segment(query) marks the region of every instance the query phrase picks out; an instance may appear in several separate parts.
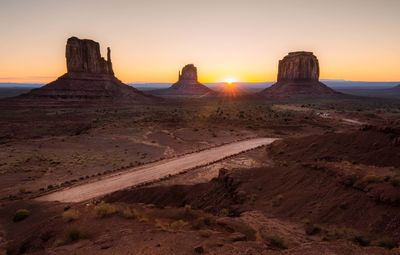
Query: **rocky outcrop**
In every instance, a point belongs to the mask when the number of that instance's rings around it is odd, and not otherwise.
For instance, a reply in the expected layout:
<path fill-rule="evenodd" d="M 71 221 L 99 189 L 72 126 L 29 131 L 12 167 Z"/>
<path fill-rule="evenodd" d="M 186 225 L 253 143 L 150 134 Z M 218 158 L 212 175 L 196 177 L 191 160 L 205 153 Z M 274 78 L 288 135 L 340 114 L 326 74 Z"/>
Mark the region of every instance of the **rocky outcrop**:
<path fill-rule="evenodd" d="M 281 60 L 279 62 L 278 78 L 278 82 L 291 81 L 319 81 L 319 63 L 317 57 L 311 52 L 306 52 L 302 51 L 300 52 L 294 52 L 290 53 Z"/>
<path fill-rule="evenodd" d="M 155 90 L 150 93 L 160 95 L 169 95 L 174 96 L 172 95 L 183 96 L 213 96 L 217 94 L 217 93 L 206 86 L 198 82 L 197 68 L 193 64 L 185 65 L 178 75 L 178 81 L 171 86 L 170 88 L 164 89 Z"/>
<path fill-rule="evenodd" d="M 75 37 L 72 37 L 68 39 L 66 47 L 66 55 L 67 69 L 68 73 L 76 73 L 99 74 L 104 74 L 115 75 L 112 68 L 110 48 L 107 48 L 107 61 L 101 56 L 99 43 L 92 40 L 84 39 L 79 39 Z"/>
<path fill-rule="evenodd" d="M 192 64 L 187 64 L 189 65 L 184 66 L 182 70 L 182 74 L 180 71 L 179 74 L 178 79 L 178 83 L 187 83 L 198 84 L 197 72 L 197 68 Z"/>
<path fill-rule="evenodd" d="M 99 99 L 112 100 L 116 99 L 141 100 L 151 100 L 155 98 L 144 94 L 138 90 L 127 85 L 118 80 L 114 75 L 111 59 L 111 51 L 109 47 L 107 50 L 107 61 L 101 56 L 99 43 L 92 40 L 84 39 L 79 39 L 76 37 L 70 37 L 67 42 L 65 55 L 66 57 L 67 73 L 63 75 L 56 80 L 38 89 L 35 89 L 22 97 L 29 98 L 46 98 L 76 100 Z"/>
<path fill-rule="evenodd" d="M 277 82 L 270 87 L 260 92 L 260 95 L 270 98 L 306 97 L 336 96 L 342 94 L 335 91 L 319 81 L 320 70 L 319 66 L 319 62 L 316 56 L 311 52 L 299 51 L 301 52 L 294 52 L 290 53 L 281 60 L 279 62 Z"/>

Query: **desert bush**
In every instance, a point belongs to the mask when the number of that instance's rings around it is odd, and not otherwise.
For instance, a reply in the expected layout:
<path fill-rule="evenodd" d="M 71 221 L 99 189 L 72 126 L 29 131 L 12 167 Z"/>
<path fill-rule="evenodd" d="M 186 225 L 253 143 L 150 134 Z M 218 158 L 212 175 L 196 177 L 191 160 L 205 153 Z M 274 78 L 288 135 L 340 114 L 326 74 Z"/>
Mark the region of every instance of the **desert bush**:
<path fill-rule="evenodd" d="M 273 236 L 263 235 L 262 237 L 267 243 L 273 247 L 280 249 L 287 249 L 288 247 L 287 242 L 282 238 L 278 236 L 272 235 Z"/>
<path fill-rule="evenodd" d="M 65 221 L 69 222 L 79 219 L 80 215 L 80 212 L 78 210 L 74 209 L 70 209 L 68 210 L 64 212 L 63 212 L 62 216 Z"/>
<path fill-rule="evenodd" d="M 188 225 L 188 222 L 181 220 L 176 220 L 178 221 L 173 221 L 170 225 L 171 228 L 177 230 L 177 229 L 181 229 L 187 225 Z"/>
<path fill-rule="evenodd" d="M 85 238 L 85 235 L 80 230 L 75 228 L 70 228 L 72 229 L 67 230 L 66 237 L 66 242 L 68 243 L 77 241 Z"/>
<path fill-rule="evenodd" d="M 194 220 L 193 220 L 192 224 L 192 228 L 196 230 L 198 230 L 204 228 L 213 224 L 213 218 L 211 217 L 207 217 L 207 216 L 205 217 L 200 217 Z"/>
<path fill-rule="evenodd" d="M 354 238 L 357 234 L 357 233 L 358 232 L 351 228 L 333 226 L 327 229 L 324 238 L 324 240 L 334 240 L 346 238 L 344 239 L 350 239 Z"/>
<path fill-rule="evenodd" d="M 200 230 L 199 233 L 200 236 L 204 238 L 209 238 L 211 235 L 212 234 L 211 231 L 207 230 Z"/>
<path fill-rule="evenodd" d="M 398 247 L 398 245 L 393 239 L 386 237 L 384 238 L 383 238 L 379 240 L 378 241 L 378 246 L 383 247 L 387 249 L 393 249 L 397 247 Z"/>
<path fill-rule="evenodd" d="M 307 223 L 305 227 L 305 233 L 308 235 L 315 235 L 320 233 L 321 231 L 321 227 L 315 224 L 311 223 Z"/>
<path fill-rule="evenodd" d="M 343 202 L 339 204 L 339 208 L 343 210 L 345 210 L 349 208 L 349 204 L 345 202 Z"/>
<path fill-rule="evenodd" d="M 400 187 L 400 177 L 395 177 L 394 179 L 393 177 L 390 181 L 391 184 L 395 187 Z"/>
<path fill-rule="evenodd" d="M 353 241 L 361 246 L 369 246 L 371 242 L 366 236 L 360 235 L 355 235 L 353 239 Z"/>
<path fill-rule="evenodd" d="M 123 218 L 130 219 L 134 219 L 138 217 L 138 213 L 134 208 L 126 207 L 124 208 L 120 211 L 120 213 Z"/>
<path fill-rule="evenodd" d="M 365 176 L 362 180 L 362 181 L 367 183 L 370 184 L 376 183 L 380 183 L 384 181 L 384 177 L 373 175 L 369 175 Z"/>
<path fill-rule="evenodd" d="M 30 214 L 30 211 L 26 209 L 18 209 L 15 213 L 13 219 L 14 222 L 18 222 L 23 220 L 27 218 Z"/>
<path fill-rule="evenodd" d="M 354 185 L 359 179 L 360 178 L 359 176 L 355 174 L 350 174 L 352 175 L 345 176 L 342 182 L 343 182 L 344 185 L 349 186 L 349 187 Z"/>
<path fill-rule="evenodd" d="M 284 195 L 278 195 L 272 200 L 272 204 L 274 207 L 278 207 L 280 206 L 282 202 L 284 197 L 282 196 Z"/>
<path fill-rule="evenodd" d="M 100 218 L 103 218 L 108 217 L 116 213 L 117 211 L 115 206 L 111 204 L 103 202 L 102 202 L 94 207 L 96 215 Z"/>
<path fill-rule="evenodd" d="M 230 216 L 229 215 L 229 210 L 225 208 L 224 208 L 220 210 L 219 215 L 219 216 L 224 217 Z"/>

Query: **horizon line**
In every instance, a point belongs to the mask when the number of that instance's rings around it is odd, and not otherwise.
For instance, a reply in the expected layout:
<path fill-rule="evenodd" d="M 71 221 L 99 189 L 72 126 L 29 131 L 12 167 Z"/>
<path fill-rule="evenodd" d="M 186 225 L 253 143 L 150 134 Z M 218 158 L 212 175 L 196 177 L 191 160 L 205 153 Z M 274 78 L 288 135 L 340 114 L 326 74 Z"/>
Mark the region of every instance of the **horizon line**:
<path fill-rule="evenodd" d="M 375 83 L 400 83 L 400 80 L 384 81 L 379 81 L 361 80 L 357 80 L 335 79 L 320 79 L 320 81 L 331 82 L 354 82 Z M 47 84 L 51 82 L 42 82 L 28 81 L 24 82 L 18 81 L 1 81 L 3 79 L 7 79 L 5 78 L 0 78 L 0 85 L 1 84 Z M 147 81 L 132 81 L 128 82 L 124 82 L 124 83 L 129 84 L 172 84 L 176 82 L 177 81 L 171 82 L 167 82 Z M 273 83 L 278 82 L 276 80 L 272 81 L 240 81 L 234 82 L 238 84 L 243 83 L 254 83 L 252 84 L 261 83 Z M 216 81 L 214 82 L 202 82 L 200 83 L 209 84 L 217 84 L 221 83 L 222 84 L 227 82 L 223 81 Z"/>

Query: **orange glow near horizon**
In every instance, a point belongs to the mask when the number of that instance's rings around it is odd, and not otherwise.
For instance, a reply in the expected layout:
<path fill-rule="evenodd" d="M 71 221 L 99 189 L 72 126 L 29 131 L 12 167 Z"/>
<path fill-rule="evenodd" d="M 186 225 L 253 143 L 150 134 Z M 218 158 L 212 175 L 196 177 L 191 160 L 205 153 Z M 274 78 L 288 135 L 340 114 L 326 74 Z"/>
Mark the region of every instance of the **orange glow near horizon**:
<path fill-rule="evenodd" d="M 239 91 L 240 92 L 237 86 L 234 82 L 225 82 L 224 87 L 223 85 L 222 91 L 223 95 L 228 98 L 233 98 L 239 95 Z"/>
<path fill-rule="evenodd" d="M 398 30 L 400 26 L 400 0 L 340 0 L 332 1 L 310 0 L 202 0 L 150 0 L 146 1 L 132 0 L 95 0 L 80 0 L 58 1 L 51 0 L 29 1 L 1 0 L 0 5 L 0 32 L 3 36 L 0 49 L 0 82 L 48 83 L 66 72 L 65 55 L 65 43 L 70 36 L 92 39 L 100 43 L 102 55 L 106 55 L 106 48 L 111 47 L 113 65 L 116 76 L 125 83 L 135 82 L 152 83 L 174 83 L 177 79 L 177 73 L 186 64 L 193 63 L 198 69 L 199 81 L 203 83 L 226 82 L 229 77 L 235 76 L 233 82 L 263 82 L 276 80 L 279 60 L 292 51 L 313 51 L 319 60 L 322 79 L 339 79 L 357 81 L 400 81 L 400 48 L 398 44 L 400 37 Z"/>

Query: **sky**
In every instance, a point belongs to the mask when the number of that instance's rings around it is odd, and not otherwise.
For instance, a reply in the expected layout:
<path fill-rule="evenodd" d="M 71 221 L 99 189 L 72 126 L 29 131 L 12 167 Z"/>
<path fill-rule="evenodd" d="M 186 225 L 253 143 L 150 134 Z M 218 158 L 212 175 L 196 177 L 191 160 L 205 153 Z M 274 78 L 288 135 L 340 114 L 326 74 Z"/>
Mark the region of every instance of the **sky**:
<path fill-rule="evenodd" d="M 66 72 L 65 53 L 66 40 L 72 36 L 91 39 L 100 42 L 102 54 L 106 56 L 106 47 L 111 47 L 113 66 L 117 77 L 125 82 L 173 82 L 177 80 L 178 72 L 185 64 L 192 63 L 198 67 L 199 81 L 204 82 L 218 82 L 230 80 L 248 82 L 275 81 L 279 62 L 288 52 L 301 50 L 312 51 L 319 59 L 322 79 L 340 79 L 360 81 L 400 81 L 400 0 L 200 0 L 27 0 L 0 0 L 0 82 L 49 82 Z"/>

